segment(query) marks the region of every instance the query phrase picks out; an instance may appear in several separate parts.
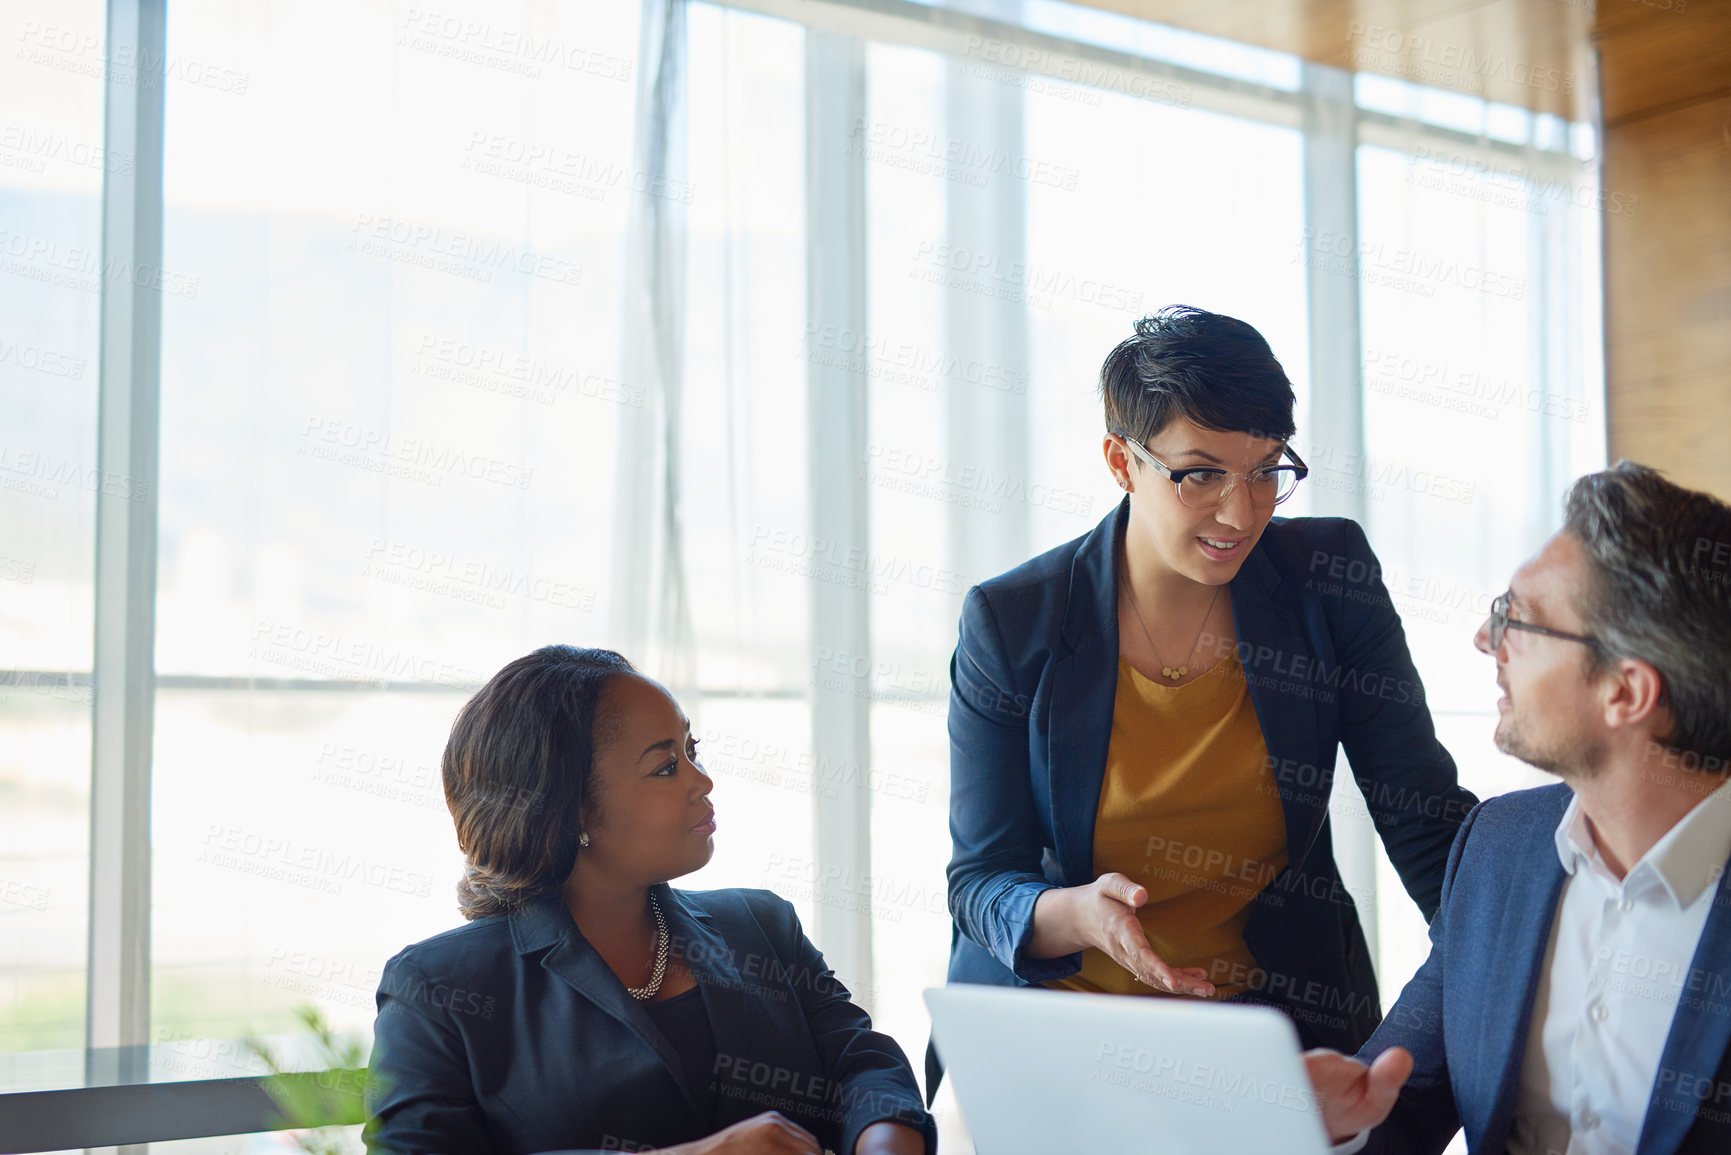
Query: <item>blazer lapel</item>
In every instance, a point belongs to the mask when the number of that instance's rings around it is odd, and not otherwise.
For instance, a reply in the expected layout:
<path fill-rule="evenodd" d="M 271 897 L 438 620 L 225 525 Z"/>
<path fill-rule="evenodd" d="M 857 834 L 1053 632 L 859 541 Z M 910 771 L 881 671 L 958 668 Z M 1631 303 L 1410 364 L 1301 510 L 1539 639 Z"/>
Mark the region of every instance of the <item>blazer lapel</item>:
<path fill-rule="evenodd" d="M 1488 1115 L 1478 1120 L 1479 1134 L 1472 1150 L 1503 1151 L 1513 1118 L 1534 1004 L 1561 890 L 1567 877 L 1552 847 L 1552 836 L 1566 802 L 1566 794 L 1560 807 L 1543 811 L 1533 822 L 1529 843 L 1539 848 L 1542 865 L 1529 870 L 1516 861 L 1506 880 L 1509 898 L 1499 913 L 1495 949 L 1490 952 L 1485 963 L 1504 978 L 1483 982 L 1479 1043 L 1469 1051 L 1479 1057 L 1472 1077 L 1482 1093 L 1468 1097 L 1470 1102 L 1491 1104 Z M 1469 1105 L 1462 1103 L 1462 1122 L 1471 1138 L 1475 1121 L 1468 1118 Z"/>
<path fill-rule="evenodd" d="M 1055 850 L 1064 886 L 1092 882 L 1094 828 L 1109 745 L 1118 671 L 1117 590 L 1115 558 L 1130 506 L 1127 497 L 1112 514 L 1103 519 L 1081 544 L 1073 561 L 1063 634 L 1070 651 L 1051 665 L 1048 715 L 1047 786 Z"/>
<path fill-rule="evenodd" d="M 1721 872 L 1713 898 L 1713 902 L 1671 1023 L 1636 1155 L 1673 1155 L 1696 1120 L 1696 1112 L 1704 1105 L 1697 1093 L 1704 1087 L 1719 1088 L 1716 1078 L 1731 1043 L 1731 872 Z"/>
<path fill-rule="evenodd" d="M 1049 807 L 1053 817 L 1055 852 L 1064 875 L 1060 883 L 1072 886 L 1092 882 L 1094 829 L 1107 759 L 1117 680 L 1117 640 L 1115 635 L 1095 638 L 1052 667 L 1048 760 Z"/>
<path fill-rule="evenodd" d="M 1230 584 L 1237 648 L 1246 677 L 1249 693 L 1273 766 L 1305 766 L 1321 759 L 1315 693 L 1330 693 L 1309 675 L 1315 657 L 1295 614 L 1271 599 L 1281 578 L 1264 551 L 1255 548 Z M 1276 774 L 1286 831 L 1289 870 L 1299 871 L 1321 827 L 1329 797 L 1324 775 L 1332 776 L 1334 766 L 1316 766 L 1315 786 L 1305 786 L 1300 781 L 1305 775 Z"/>
<path fill-rule="evenodd" d="M 679 1057 L 593 947 L 584 939 L 558 894 L 535 900 L 513 916 L 513 929 L 520 954 L 550 947 L 542 960 L 542 966 L 600 1009 L 626 1027 L 659 1058 L 690 1103 L 691 1096 Z M 666 886 L 662 886 L 660 895 L 665 914 L 670 903 Z M 669 934 L 673 933 L 670 917 Z"/>

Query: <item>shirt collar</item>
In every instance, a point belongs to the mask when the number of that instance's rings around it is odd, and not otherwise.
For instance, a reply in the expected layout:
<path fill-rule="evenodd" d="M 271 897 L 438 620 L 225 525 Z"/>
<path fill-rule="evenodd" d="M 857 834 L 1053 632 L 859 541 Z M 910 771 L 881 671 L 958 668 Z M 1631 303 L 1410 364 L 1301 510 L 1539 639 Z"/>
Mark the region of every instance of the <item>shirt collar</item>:
<path fill-rule="evenodd" d="M 1591 861 L 1596 856 L 1596 846 L 1581 810 L 1578 795 L 1573 795 L 1559 823 L 1554 835 L 1555 848 L 1565 873 L 1573 876 L 1580 865 Z"/>
<path fill-rule="evenodd" d="M 1731 780 L 1726 781 L 1695 805 L 1626 873 L 1625 884 L 1647 874 L 1656 877 L 1680 908 L 1689 906 L 1718 879 L 1731 855 Z M 1555 831 L 1555 844 L 1564 872 L 1574 876 L 1579 866 L 1600 861 L 1599 850 L 1577 796 L 1572 798 Z"/>

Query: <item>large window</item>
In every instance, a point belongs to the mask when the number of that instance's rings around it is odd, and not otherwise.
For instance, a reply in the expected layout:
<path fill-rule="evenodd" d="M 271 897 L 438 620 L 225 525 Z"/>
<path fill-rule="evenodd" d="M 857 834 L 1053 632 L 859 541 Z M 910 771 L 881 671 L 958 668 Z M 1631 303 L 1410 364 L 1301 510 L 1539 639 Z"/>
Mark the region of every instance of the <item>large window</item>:
<path fill-rule="evenodd" d="M 608 542 L 619 413 L 643 400 L 621 376 L 619 279 L 629 199 L 636 12 L 610 6 L 494 7 L 461 19 L 386 5 L 298 5 L 288 10 L 189 2 L 170 12 L 169 56 L 219 64 L 247 83 L 168 89 L 164 264 L 197 274 L 200 292 L 164 301 L 157 726 L 152 825 L 152 1026 L 170 1034 L 221 1035 L 285 1025 L 292 1005 L 318 1000 L 344 1028 L 368 1025 L 378 968 L 397 948 L 451 922 L 458 856 L 438 777 L 439 754 L 454 710 L 500 664 L 546 640 L 603 643 L 609 604 Z M 546 45 L 544 62 L 501 48 L 515 37 Z"/>
<path fill-rule="evenodd" d="M 0 1048 L 22 1050 L 79 1046 L 83 1038 L 88 877 L 92 602 L 96 500 L 104 482 L 96 457 L 98 310 L 103 281 L 126 273 L 103 263 L 99 193 L 108 168 L 131 170 L 134 157 L 105 150 L 103 128 L 104 19 L 100 3 L 25 3 L 7 7 L 4 30 L 9 62 L 0 72 L 0 959 Z"/>
<path fill-rule="evenodd" d="M 437 773 L 449 720 L 474 687 L 509 659 L 551 641 L 616 647 L 674 688 L 701 734 L 720 819 L 716 859 L 690 886 L 765 886 L 786 896 L 883 1025 L 917 1058 L 927 1038 L 919 991 L 942 981 L 947 953 L 947 666 L 967 586 L 1091 529 L 1119 496 L 1099 462 L 1098 363 L 1140 314 L 1177 301 L 1244 317 L 1266 334 L 1300 390 L 1300 439 L 1315 472 L 1289 511 L 1356 515 L 1379 551 L 1447 744 L 1480 795 L 1529 781 L 1490 747 L 1491 678 L 1467 640 L 1511 568 L 1557 523 L 1562 485 L 1604 459 L 1596 258 L 1590 130 L 1397 81 L 1364 83 L 1296 61 L 1061 4 L 1014 5 L 1004 17 L 832 1 L 812 5 L 814 28 L 733 6 L 634 4 L 241 5 L 185 0 L 169 12 L 164 154 L 159 484 L 134 498 L 156 510 L 154 741 L 149 812 L 149 1024 L 155 1039 L 284 1029 L 305 1002 L 345 1029 L 367 1030 L 379 968 L 401 946 L 453 925 L 459 860 Z M 0 79 L 0 695 L 0 1047 L 79 1046 L 85 1036 L 92 622 L 102 176 L 125 157 L 103 156 L 100 7 L 13 6 L 20 58 Z M 1337 845 L 1377 936 L 1387 998 L 1424 955 L 1423 926 L 1376 849 L 1349 787 L 1337 799 Z M 1358 328 L 1356 364 L 1328 362 L 1341 323 Z"/>

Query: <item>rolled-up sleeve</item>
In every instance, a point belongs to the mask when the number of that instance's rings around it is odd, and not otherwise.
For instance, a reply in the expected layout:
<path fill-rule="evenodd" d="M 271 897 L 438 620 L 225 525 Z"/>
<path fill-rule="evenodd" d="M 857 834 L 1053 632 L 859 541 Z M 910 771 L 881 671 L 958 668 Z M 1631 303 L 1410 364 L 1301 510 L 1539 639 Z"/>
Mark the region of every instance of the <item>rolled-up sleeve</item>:
<path fill-rule="evenodd" d="M 957 647 L 951 663 L 952 689 L 948 719 L 951 751 L 950 820 L 953 854 L 947 873 L 949 907 L 960 933 L 984 948 L 1023 981 L 1035 983 L 1067 977 L 1080 969 L 1080 953 L 1053 959 L 1030 959 L 1027 952 L 1033 933 L 1033 911 L 1040 894 L 1054 886 L 1040 870 L 1046 835 L 1038 816 L 1030 784 L 1030 733 L 1031 689 L 1016 686 L 1008 667 L 998 623 L 984 592 L 975 586 L 964 601 Z"/>

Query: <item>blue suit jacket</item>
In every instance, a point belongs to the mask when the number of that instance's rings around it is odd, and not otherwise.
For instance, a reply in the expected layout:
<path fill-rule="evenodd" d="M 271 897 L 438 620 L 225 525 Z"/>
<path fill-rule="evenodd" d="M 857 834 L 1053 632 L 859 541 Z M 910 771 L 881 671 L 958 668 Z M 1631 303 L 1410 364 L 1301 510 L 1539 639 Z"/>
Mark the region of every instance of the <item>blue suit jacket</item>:
<path fill-rule="evenodd" d="M 1454 762 L 1437 740 L 1399 620 L 1360 526 L 1346 519 L 1273 519 L 1230 585 L 1238 646 L 1284 815 L 1289 866 L 1259 894 L 1245 930 L 1246 944 L 1264 973 L 1252 998 L 1286 1009 L 1309 1044 L 1357 1050 L 1382 1018 L 1374 973 L 1353 900 L 1341 884 L 1332 852 L 1328 803 L 1338 748 L 1343 745 L 1390 858 L 1427 919 L 1436 908 L 1449 846 L 1474 797 L 1458 786 Z M 1034 904 L 1042 890 L 1092 882 L 1094 825 L 1109 743 L 1119 659 L 1115 554 L 1128 513 L 1127 501 L 1088 534 L 969 591 L 951 669 L 952 860 L 947 873 L 954 928 L 949 980 L 1017 985 L 1067 977 L 1080 967 L 1080 954 L 1043 961 L 1027 956 Z"/>
<path fill-rule="evenodd" d="M 1394 1045 L 1412 1051 L 1416 1067 L 1388 1121 L 1373 1131 L 1367 1152 L 1440 1153 L 1462 1126 L 1474 1155 L 1504 1152 L 1516 1107 L 1529 1027 L 1549 935 L 1566 875 L 1555 851 L 1554 834 L 1572 796 L 1567 785 L 1553 785 L 1488 799 L 1464 822 L 1450 855 L 1441 908 L 1431 924 L 1432 951 L 1359 1057 L 1367 1062 Z M 1731 872 L 1722 873 L 1665 1046 L 1635 1155 L 1723 1155 L 1731 1150 Z"/>
<path fill-rule="evenodd" d="M 717 1048 L 715 1116 L 701 1119 L 677 1055 L 576 926 L 558 895 L 537 900 L 512 914 L 480 919 L 407 948 L 389 961 L 381 977 L 368 1095 L 368 1149 L 398 1152 L 536 1152 L 573 1148 L 645 1149 L 689 1141 L 766 1110 L 780 1110 L 840 1155 L 851 1155 L 861 1129 L 884 1118 L 922 1129 L 933 1150 L 936 1135 L 905 1056 L 893 1040 L 876 1032 L 805 936 L 790 904 L 766 890 L 658 891 L 672 937 L 702 988 Z"/>

